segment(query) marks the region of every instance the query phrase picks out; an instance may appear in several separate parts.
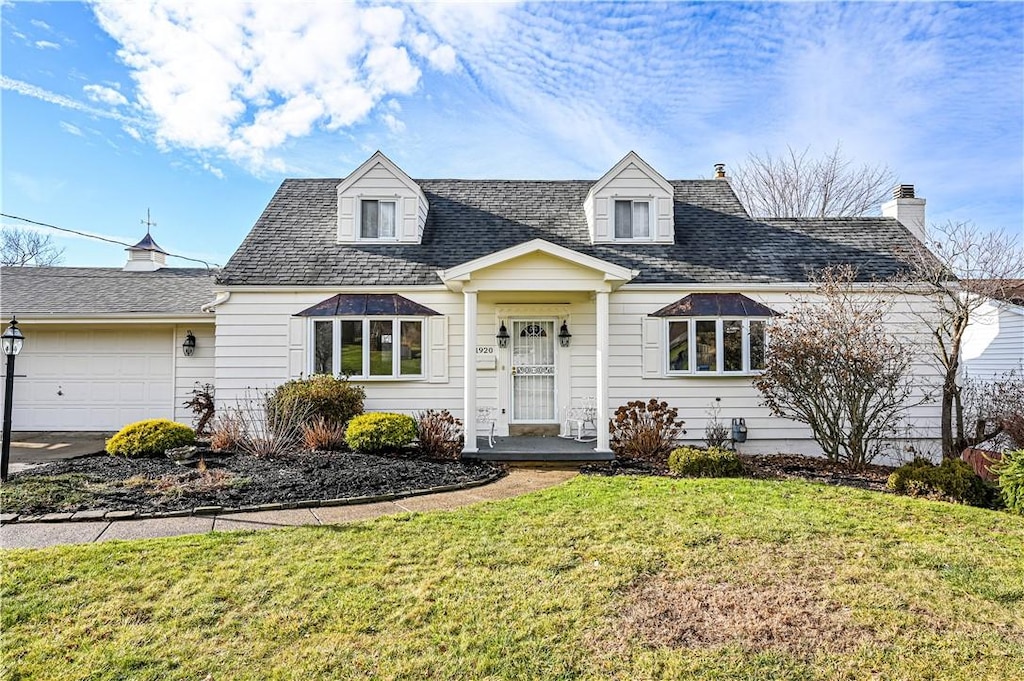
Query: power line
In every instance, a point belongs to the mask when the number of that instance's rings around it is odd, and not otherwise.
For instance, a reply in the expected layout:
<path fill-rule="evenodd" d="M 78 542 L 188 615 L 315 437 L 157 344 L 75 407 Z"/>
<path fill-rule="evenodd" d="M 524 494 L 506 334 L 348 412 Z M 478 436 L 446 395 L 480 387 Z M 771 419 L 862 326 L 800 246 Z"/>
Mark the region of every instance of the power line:
<path fill-rule="evenodd" d="M 51 229 L 72 234 L 79 236 L 98 240 L 120 245 L 131 248 L 132 244 L 96 235 L 37 221 L 14 215 L 4 213 L 0 213 L 0 216 Z M 209 269 L 220 267 L 217 263 L 210 263 L 204 260 L 170 253 L 166 256 L 201 263 Z"/>

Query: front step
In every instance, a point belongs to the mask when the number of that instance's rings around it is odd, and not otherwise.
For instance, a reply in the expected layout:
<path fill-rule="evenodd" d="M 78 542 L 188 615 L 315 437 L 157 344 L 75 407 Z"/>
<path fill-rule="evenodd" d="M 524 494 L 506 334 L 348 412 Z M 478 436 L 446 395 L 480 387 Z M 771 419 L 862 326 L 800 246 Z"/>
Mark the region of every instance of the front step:
<path fill-rule="evenodd" d="M 509 437 L 526 436 L 540 436 L 551 437 L 558 436 L 560 432 L 560 427 L 556 424 L 509 424 Z"/>

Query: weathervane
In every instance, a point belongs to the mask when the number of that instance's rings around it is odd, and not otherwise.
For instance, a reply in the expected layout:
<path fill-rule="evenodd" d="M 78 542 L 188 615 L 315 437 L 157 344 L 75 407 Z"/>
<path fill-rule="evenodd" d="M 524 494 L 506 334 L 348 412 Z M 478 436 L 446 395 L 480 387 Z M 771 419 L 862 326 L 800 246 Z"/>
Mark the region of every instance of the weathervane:
<path fill-rule="evenodd" d="M 150 216 L 150 210 L 151 209 L 147 208 L 147 218 L 144 220 L 140 220 L 141 224 L 147 225 L 147 234 L 149 236 L 151 227 L 156 226 L 157 223 L 151 221 Z"/>

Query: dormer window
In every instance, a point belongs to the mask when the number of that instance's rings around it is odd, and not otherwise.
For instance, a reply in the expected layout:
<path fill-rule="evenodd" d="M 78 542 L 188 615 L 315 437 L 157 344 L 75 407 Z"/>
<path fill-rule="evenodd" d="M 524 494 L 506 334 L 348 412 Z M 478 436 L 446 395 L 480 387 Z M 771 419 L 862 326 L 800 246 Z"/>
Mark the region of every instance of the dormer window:
<path fill-rule="evenodd" d="M 391 201 L 361 199 L 360 222 L 360 239 L 396 239 L 396 201 Z"/>
<path fill-rule="evenodd" d="M 651 231 L 650 222 L 650 202 L 646 200 L 618 200 L 614 200 L 614 233 L 615 239 L 649 239 Z"/>

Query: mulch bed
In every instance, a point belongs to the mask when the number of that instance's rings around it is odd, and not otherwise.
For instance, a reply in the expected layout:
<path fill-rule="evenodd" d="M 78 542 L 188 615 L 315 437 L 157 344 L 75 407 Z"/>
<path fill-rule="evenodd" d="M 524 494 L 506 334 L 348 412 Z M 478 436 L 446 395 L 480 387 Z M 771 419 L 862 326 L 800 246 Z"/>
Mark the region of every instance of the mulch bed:
<path fill-rule="evenodd" d="M 102 454 L 56 462 L 14 474 L 6 486 L 29 485 L 31 481 L 61 476 L 59 484 L 74 485 L 75 503 L 69 508 L 68 504 L 35 502 L 22 507 L 7 507 L 14 495 L 5 495 L 4 512 L 31 514 L 101 509 L 116 510 L 136 510 L 142 514 L 215 506 L 234 508 L 266 504 L 398 494 L 442 486 L 470 484 L 491 478 L 499 471 L 493 465 L 470 461 L 443 461 L 339 452 L 300 453 L 286 458 L 260 459 L 246 455 L 208 456 L 203 459 L 205 466 L 176 464 L 164 457 L 129 459 Z"/>
<path fill-rule="evenodd" d="M 823 458 L 784 454 L 766 455 L 742 455 L 738 457 L 743 461 L 750 477 L 761 479 L 792 479 L 851 487 L 880 492 L 888 492 L 886 485 L 889 476 L 895 469 L 887 466 L 870 465 L 856 471 Z M 605 464 L 588 465 L 581 470 L 584 474 L 607 475 L 670 475 L 667 468 L 643 461 L 632 460 L 616 461 Z"/>

